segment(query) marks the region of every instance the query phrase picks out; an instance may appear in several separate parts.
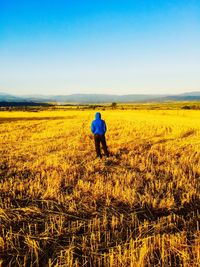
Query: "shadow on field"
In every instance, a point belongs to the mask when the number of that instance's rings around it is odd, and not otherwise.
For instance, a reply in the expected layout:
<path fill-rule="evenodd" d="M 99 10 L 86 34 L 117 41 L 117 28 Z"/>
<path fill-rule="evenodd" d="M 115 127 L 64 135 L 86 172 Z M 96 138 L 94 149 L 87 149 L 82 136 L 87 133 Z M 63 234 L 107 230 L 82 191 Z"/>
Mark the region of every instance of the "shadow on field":
<path fill-rule="evenodd" d="M 142 206 L 132 206 L 113 198 L 110 205 L 106 205 L 106 200 L 102 197 L 96 201 L 96 212 L 89 212 L 82 207 L 81 212 L 77 213 L 69 212 L 67 206 L 59 204 L 55 201 L 49 199 L 43 200 L 35 199 L 10 199 L 11 210 L 7 210 L 7 218 L 1 220 L 7 230 L 11 227 L 13 233 L 19 233 L 20 251 L 18 258 L 19 262 L 23 262 L 25 253 L 27 255 L 26 266 L 47 266 L 50 258 L 54 259 L 64 247 L 69 246 L 73 238 L 74 255 L 81 267 L 87 257 L 89 259 L 94 256 L 89 243 L 87 245 L 87 250 L 80 246 L 80 239 L 90 240 L 91 230 L 92 224 L 95 232 L 97 230 L 94 223 L 97 217 L 99 220 L 98 228 L 101 232 L 101 239 L 98 244 L 98 253 L 108 253 L 109 249 L 116 246 L 116 239 L 123 243 L 127 242 L 127 232 L 129 237 L 135 240 L 157 234 L 173 234 L 184 230 L 185 229 L 191 229 L 190 234 L 187 238 L 190 246 L 194 241 L 193 233 L 195 230 L 195 224 L 200 206 L 200 198 L 196 198 L 192 199 L 187 203 L 172 210 L 155 208 L 146 203 Z M 31 227 L 32 231 L 32 239 L 38 242 L 40 249 L 38 253 L 39 259 L 33 264 L 35 257 L 29 250 L 26 241 L 26 237 L 29 233 Z M 0 255 L 3 259 L 4 266 L 8 266 L 13 261 L 13 267 L 16 262 L 16 251 L 9 250 Z M 62 218 L 64 228 L 58 235 L 56 225 L 58 218 Z M 160 260 L 159 252 L 155 250 L 152 257 L 152 266 L 156 266 L 155 263 Z M 123 214 L 123 220 L 115 226 L 113 226 L 113 216 L 120 218 Z M 140 222 L 149 221 L 150 223 L 141 231 Z M 176 254 L 172 254 L 171 257 L 175 257 L 172 261 L 180 263 Z M 48 234 L 48 227 L 54 225 L 55 229 L 53 227 L 50 237 Z M 162 227 L 155 228 L 154 222 L 161 223 Z M 33 231 L 36 225 L 37 234 Z M 109 234 L 109 243 L 106 242 Z M 106 217 L 106 222 L 102 223 Z M 88 267 L 93 265 L 84 265 Z"/>
<path fill-rule="evenodd" d="M 175 214 L 181 216 L 186 219 L 189 219 L 191 215 L 198 214 L 200 207 L 200 198 L 194 196 L 188 203 L 184 203 L 182 206 L 176 207 L 172 209 L 162 208 L 155 208 L 148 204 L 149 203 L 144 203 L 144 205 L 136 205 L 131 206 L 123 202 L 118 201 L 117 199 L 113 199 L 110 205 L 106 205 L 106 200 L 103 198 L 96 200 L 96 211 L 95 215 L 91 211 L 91 215 L 88 211 L 81 210 L 80 214 L 69 212 L 67 208 L 62 205 L 57 203 L 54 199 L 48 199 L 44 200 L 27 198 L 21 199 L 15 198 L 9 200 L 12 205 L 13 209 L 18 208 L 32 207 L 36 207 L 44 211 L 40 214 L 43 216 L 47 213 L 56 212 L 61 212 L 67 216 L 71 216 L 71 218 L 80 219 L 90 219 L 96 216 L 98 212 L 100 216 L 102 211 L 106 208 L 108 215 L 124 214 L 126 218 L 126 216 L 130 216 L 132 214 L 136 214 L 137 218 L 141 222 L 145 220 L 151 221 L 155 221 L 160 218 L 167 216 L 171 214 Z M 2 194 L 2 199 L 7 200 L 4 198 L 10 197 L 9 193 L 5 195 Z"/>
<path fill-rule="evenodd" d="M 25 180 L 34 179 L 35 175 L 35 172 L 31 172 L 30 170 L 26 169 L 20 171 L 16 170 L 9 166 L 8 162 L 7 161 L 3 161 L 5 162 L 0 163 L 0 177 L 1 181 L 9 179 L 14 179 L 19 177 L 23 180 Z"/>
<path fill-rule="evenodd" d="M 76 117 L 72 116 L 58 116 L 54 117 L 24 117 L 8 118 L 0 118 L 0 123 L 10 122 L 23 121 L 37 121 L 50 120 L 54 120 L 69 119 L 73 119 Z"/>
<path fill-rule="evenodd" d="M 113 199 L 112 208 L 112 209 L 116 210 L 117 213 L 119 213 L 127 215 L 134 214 L 137 216 L 138 220 L 142 222 L 142 221 L 146 220 L 151 221 L 155 221 L 159 219 L 160 218 L 165 217 L 171 214 L 175 214 L 183 217 L 186 219 L 190 218 L 190 216 L 194 214 L 198 214 L 198 212 L 200 208 L 200 198 L 196 197 L 194 197 L 187 203 L 185 203 L 172 209 L 162 208 L 155 208 L 148 204 L 149 203 L 144 203 L 144 205 L 139 205 L 131 206 L 123 202 L 117 202 L 119 201 Z M 97 207 L 101 209 L 102 208 L 106 206 L 106 205 L 105 201 L 99 200 L 97 202 Z"/>
<path fill-rule="evenodd" d="M 176 139 L 172 138 L 169 138 L 171 139 L 161 139 L 153 143 L 153 145 L 159 144 L 163 144 L 169 142 L 169 141 L 173 141 Z"/>
<path fill-rule="evenodd" d="M 123 147 L 119 148 L 118 152 L 114 155 L 113 153 L 113 157 L 114 156 L 118 159 L 120 159 L 122 155 L 126 155 L 129 154 L 130 150 L 128 149 L 126 148 L 128 147 Z"/>

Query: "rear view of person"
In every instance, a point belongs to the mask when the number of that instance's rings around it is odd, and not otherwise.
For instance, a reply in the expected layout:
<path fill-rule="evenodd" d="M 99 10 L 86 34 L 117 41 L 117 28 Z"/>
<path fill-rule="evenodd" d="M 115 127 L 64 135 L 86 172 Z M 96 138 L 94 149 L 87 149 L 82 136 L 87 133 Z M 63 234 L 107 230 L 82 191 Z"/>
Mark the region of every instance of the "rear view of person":
<path fill-rule="evenodd" d="M 109 153 L 107 149 L 106 141 L 105 137 L 106 129 L 106 125 L 105 121 L 101 119 L 101 115 L 98 111 L 95 116 L 95 120 L 92 122 L 91 126 L 91 130 L 94 135 L 95 146 L 97 157 L 98 157 L 102 158 L 100 146 L 101 143 L 102 145 L 102 147 L 106 156 L 109 156 Z"/>

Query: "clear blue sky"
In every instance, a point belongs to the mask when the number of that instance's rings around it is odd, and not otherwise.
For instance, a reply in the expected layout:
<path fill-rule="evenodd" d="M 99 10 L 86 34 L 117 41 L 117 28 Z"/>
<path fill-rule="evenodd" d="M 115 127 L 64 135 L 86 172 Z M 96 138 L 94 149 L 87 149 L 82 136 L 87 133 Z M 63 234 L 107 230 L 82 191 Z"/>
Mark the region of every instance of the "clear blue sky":
<path fill-rule="evenodd" d="M 189 91 L 200 90 L 200 0 L 194 0 L 111 0 L 73 0 L 69 1 L 59 0 L 0 0 L 0 91 L 15 94 L 59 94 L 82 93 L 115 93 L 119 94 L 138 93 L 178 93 Z"/>

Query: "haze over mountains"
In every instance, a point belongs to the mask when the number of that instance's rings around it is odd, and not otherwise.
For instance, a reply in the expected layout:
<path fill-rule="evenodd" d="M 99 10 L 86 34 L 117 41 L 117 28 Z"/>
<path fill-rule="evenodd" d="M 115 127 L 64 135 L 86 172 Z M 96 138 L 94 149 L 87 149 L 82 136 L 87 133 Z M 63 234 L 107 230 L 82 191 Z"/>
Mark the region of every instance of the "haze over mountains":
<path fill-rule="evenodd" d="M 119 103 L 147 102 L 154 102 L 177 101 L 200 101 L 200 91 L 193 92 L 188 92 L 181 94 L 174 95 L 142 94 L 117 95 L 105 94 L 82 94 L 60 95 L 28 95 L 18 96 L 5 93 L 0 93 L 0 102 L 14 102 L 18 103 L 21 102 L 28 103 L 26 102 L 45 103 L 56 103 L 60 104 L 65 103 L 69 103 L 74 104 L 72 103 L 84 104 L 91 103 L 89 104 L 106 103 L 110 103 L 114 102 Z"/>

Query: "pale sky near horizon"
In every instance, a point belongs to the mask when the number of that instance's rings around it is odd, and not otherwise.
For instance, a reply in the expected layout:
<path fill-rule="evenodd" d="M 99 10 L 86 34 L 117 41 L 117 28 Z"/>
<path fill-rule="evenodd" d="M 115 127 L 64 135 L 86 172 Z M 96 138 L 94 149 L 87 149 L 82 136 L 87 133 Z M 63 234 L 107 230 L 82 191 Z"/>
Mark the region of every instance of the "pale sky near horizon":
<path fill-rule="evenodd" d="M 166 1 L 156 0 L 114 0 L 89 1 L 77 0 L 53 0 L 14 0 L 6 1 L 0 0 L 0 92 L 15 94 L 60 94 L 83 93 L 99 93 L 120 94 L 149 93 L 172 94 L 193 91 L 200 91 L 200 0 L 170 0 Z"/>

